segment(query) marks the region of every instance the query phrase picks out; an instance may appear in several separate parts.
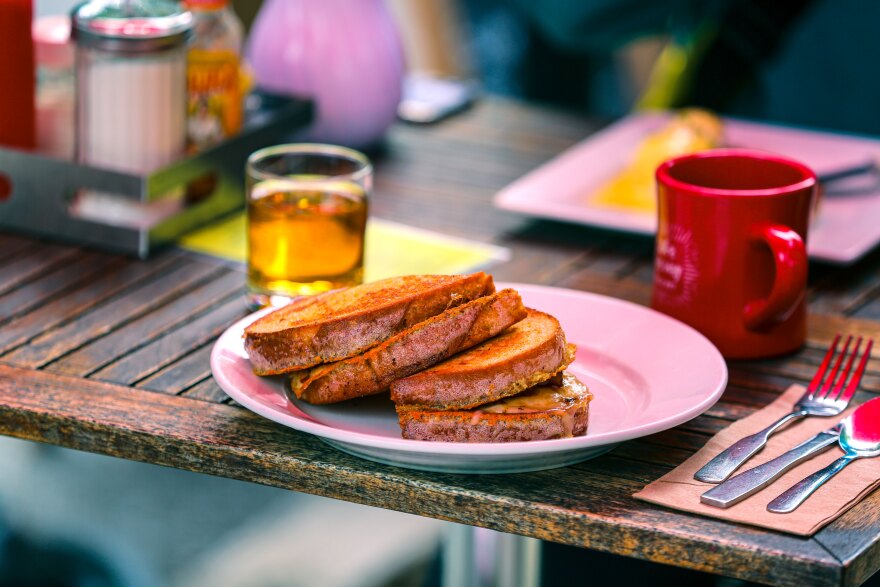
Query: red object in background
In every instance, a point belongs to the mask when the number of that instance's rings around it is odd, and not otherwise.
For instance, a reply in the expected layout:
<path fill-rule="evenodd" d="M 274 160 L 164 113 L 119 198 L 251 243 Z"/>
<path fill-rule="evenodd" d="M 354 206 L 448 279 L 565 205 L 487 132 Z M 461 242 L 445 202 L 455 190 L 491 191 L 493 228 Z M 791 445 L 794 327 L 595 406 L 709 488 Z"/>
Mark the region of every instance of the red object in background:
<path fill-rule="evenodd" d="M 32 150 L 35 146 L 35 74 L 33 46 L 31 32 L 33 12 L 32 0 L 0 0 L 0 145 Z"/>
<path fill-rule="evenodd" d="M 8 200 L 12 192 L 12 184 L 9 178 L 5 174 L 0 174 L 0 204 Z"/>
<path fill-rule="evenodd" d="M 799 348 L 806 339 L 806 316 L 805 293 L 808 265 L 805 245 L 811 204 L 816 188 L 816 174 L 800 163 L 767 153 L 734 149 L 718 149 L 668 160 L 657 169 L 658 221 L 652 304 L 654 308 L 691 325 L 710 339 L 726 358 L 756 358 L 782 354 Z"/>

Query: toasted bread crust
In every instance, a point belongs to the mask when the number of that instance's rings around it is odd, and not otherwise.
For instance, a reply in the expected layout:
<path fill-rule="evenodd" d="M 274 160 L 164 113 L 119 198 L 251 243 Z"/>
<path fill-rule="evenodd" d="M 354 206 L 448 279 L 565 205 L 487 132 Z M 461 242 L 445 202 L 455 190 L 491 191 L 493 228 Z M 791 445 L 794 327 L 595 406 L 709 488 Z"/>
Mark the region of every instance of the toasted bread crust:
<path fill-rule="evenodd" d="M 545 440 L 585 435 L 587 428 L 589 406 L 586 405 L 552 413 L 518 415 L 484 414 L 477 421 L 473 421 L 473 415 L 468 412 L 431 412 L 409 411 L 398 414 L 403 438 L 414 440 L 449 442 L 504 442 Z M 573 420 L 573 431 L 568 435 L 564 423 L 567 418 Z"/>
<path fill-rule="evenodd" d="M 513 395 L 549 379 L 567 367 L 574 359 L 575 346 L 567 347 L 564 333 L 557 319 L 537 310 L 527 309 L 527 317 L 495 337 L 482 343 L 431 368 L 394 382 L 391 386 L 391 398 L 400 409 L 454 410 L 471 408 Z"/>
<path fill-rule="evenodd" d="M 298 300 L 259 319 L 245 329 L 245 348 L 255 373 L 259 375 L 272 375 L 308 368 L 322 363 L 336 361 L 357 355 L 387 339 L 397 333 L 455 306 L 495 292 L 491 276 L 481 273 L 454 276 L 436 275 L 398 277 Z"/>
<path fill-rule="evenodd" d="M 587 392 L 567 407 L 527 413 L 487 413 L 478 409 L 450 411 L 398 410 L 398 416 L 403 438 L 407 439 L 448 442 L 502 442 L 544 440 L 579 436 L 586 433 L 589 416 L 589 405 L 592 395 Z"/>
<path fill-rule="evenodd" d="M 334 363 L 291 374 L 290 387 L 297 397 L 314 404 L 334 403 L 383 391 L 395 380 L 415 373 L 485 340 L 525 317 L 526 312 L 518 293 L 510 288 L 451 309 L 407 329 L 361 355 Z"/>

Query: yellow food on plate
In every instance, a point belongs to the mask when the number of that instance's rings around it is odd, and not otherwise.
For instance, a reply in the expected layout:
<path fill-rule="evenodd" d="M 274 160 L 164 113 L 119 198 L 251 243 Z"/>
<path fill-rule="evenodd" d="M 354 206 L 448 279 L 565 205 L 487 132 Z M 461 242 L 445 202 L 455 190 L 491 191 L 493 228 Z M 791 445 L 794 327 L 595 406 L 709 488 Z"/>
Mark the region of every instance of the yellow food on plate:
<path fill-rule="evenodd" d="M 607 182 L 591 195 L 591 203 L 604 207 L 647 213 L 654 213 L 656 209 L 655 178 L 654 174 L 657 167 L 664 161 L 670 158 L 718 147 L 723 144 L 723 124 L 720 118 L 708 111 L 697 109 L 687 109 L 678 112 L 669 123 L 656 132 L 649 135 L 641 142 L 628 166 Z"/>

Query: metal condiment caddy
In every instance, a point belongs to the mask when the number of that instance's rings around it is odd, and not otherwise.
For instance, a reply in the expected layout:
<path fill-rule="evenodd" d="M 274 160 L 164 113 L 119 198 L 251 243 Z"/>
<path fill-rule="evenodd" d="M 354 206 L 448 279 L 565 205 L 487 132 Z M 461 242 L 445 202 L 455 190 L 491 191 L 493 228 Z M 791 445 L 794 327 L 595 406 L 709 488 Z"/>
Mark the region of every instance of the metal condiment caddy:
<path fill-rule="evenodd" d="M 121 252 L 145 258 L 156 247 L 175 240 L 185 232 L 244 206 L 244 166 L 247 156 L 256 149 L 282 141 L 311 120 L 312 112 L 311 103 L 255 93 L 250 98 L 246 124 L 238 135 L 212 148 L 145 175 L 105 170 L 15 149 L 0 147 L 0 228 Z M 180 211 L 151 227 L 141 228 L 113 225 L 71 216 L 71 204 L 77 193 L 84 190 L 95 190 L 147 205 L 172 198 L 180 202 Z"/>

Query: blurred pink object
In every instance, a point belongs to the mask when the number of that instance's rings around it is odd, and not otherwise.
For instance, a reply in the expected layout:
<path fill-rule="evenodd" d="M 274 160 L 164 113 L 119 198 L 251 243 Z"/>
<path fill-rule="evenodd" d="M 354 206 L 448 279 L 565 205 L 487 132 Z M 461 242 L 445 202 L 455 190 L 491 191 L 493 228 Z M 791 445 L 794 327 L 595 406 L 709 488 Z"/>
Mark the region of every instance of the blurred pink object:
<path fill-rule="evenodd" d="M 310 140 L 362 147 L 379 140 L 395 118 L 400 97 L 404 65 L 402 45 L 390 11 L 382 0 L 268 0 L 263 6 L 252 28 L 248 43 L 247 54 L 259 86 L 269 91 L 311 98 L 316 104 L 316 119 L 310 131 Z"/>
<path fill-rule="evenodd" d="M 74 47 L 70 40 L 70 19 L 68 15 L 55 14 L 35 19 L 32 25 L 32 33 L 37 71 L 36 112 L 36 130 L 37 150 L 44 154 L 71 161 L 74 154 L 74 125 L 75 95 L 73 71 L 74 63 Z"/>

